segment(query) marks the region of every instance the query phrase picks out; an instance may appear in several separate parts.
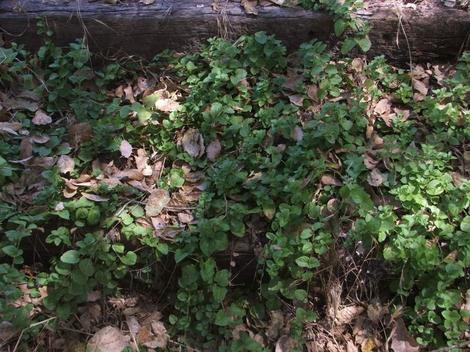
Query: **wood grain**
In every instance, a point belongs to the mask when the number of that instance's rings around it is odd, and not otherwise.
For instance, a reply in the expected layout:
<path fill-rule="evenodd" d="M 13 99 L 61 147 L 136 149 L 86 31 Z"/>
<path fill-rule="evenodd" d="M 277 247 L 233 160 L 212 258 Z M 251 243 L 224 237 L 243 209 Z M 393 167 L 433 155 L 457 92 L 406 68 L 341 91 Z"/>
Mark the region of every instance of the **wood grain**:
<path fill-rule="evenodd" d="M 67 2 L 63 0 L 0 0 L 0 26 L 6 37 L 25 44 L 29 49 L 36 49 L 42 44 L 36 32 L 36 20 L 44 17 L 55 34 L 54 40 L 60 45 L 64 45 L 78 38 L 86 37 L 91 48 L 109 54 L 137 55 L 150 58 L 163 49 L 186 50 L 196 48 L 208 38 L 214 36 L 233 38 L 245 33 L 252 33 L 262 30 L 274 34 L 286 44 L 289 50 L 294 50 L 303 42 L 316 38 L 323 40 L 334 41 L 333 22 L 330 16 L 324 13 L 307 11 L 300 8 L 281 8 L 276 6 L 260 7 L 258 16 L 246 15 L 238 2 L 220 0 L 219 9 L 215 11 L 212 6 L 213 0 L 157 0 L 153 5 L 142 5 L 136 1 L 113 5 L 98 1 L 74 0 Z M 407 63 L 411 58 L 413 62 L 424 61 L 454 60 L 463 49 L 469 48 L 470 14 L 464 11 L 439 7 L 420 7 L 416 9 L 387 5 L 378 3 L 357 15 L 371 22 L 372 30 L 370 36 L 372 43 L 371 55 L 383 54 L 395 63 Z"/>

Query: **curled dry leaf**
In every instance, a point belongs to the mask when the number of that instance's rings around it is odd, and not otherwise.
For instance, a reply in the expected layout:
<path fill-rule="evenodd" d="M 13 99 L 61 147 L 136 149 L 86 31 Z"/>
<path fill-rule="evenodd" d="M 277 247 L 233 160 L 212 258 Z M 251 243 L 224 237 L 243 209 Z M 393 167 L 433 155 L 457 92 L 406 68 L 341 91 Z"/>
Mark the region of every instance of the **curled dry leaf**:
<path fill-rule="evenodd" d="M 182 144 L 184 151 L 194 158 L 199 157 L 203 155 L 205 150 L 203 137 L 202 136 L 197 129 L 188 129 L 183 136 L 182 140 Z"/>
<path fill-rule="evenodd" d="M 324 185 L 328 185 L 341 186 L 342 184 L 343 183 L 334 177 L 334 176 L 325 174 L 321 178 L 321 183 Z"/>
<path fill-rule="evenodd" d="M 33 135 L 31 138 L 32 142 L 36 144 L 43 144 L 47 143 L 50 139 L 51 138 L 45 135 Z"/>
<path fill-rule="evenodd" d="M 193 217 L 191 214 L 183 213 L 177 213 L 178 219 L 181 223 L 188 224 L 192 222 L 194 218 Z"/>
<path fill-rule="evenodd" d="M 299 95 L 289 95 L 289 101 L 293 104 L 297 106 L 301 107 L 303 106 L 303 102 L 304 100 L 303 96 Z"/>
<path fill-rule="evenodd" d="M 137 169 L 142 172 L 143 176 L 151 176 L 153 173 L 152 167 L 148 164 L 148 157 L 145 150 L 143 149 L 138 149 L 137 151 L 137 155 L 134 157 Z"/>
<path fill-rule="evenodd" d="M 32 118 L 32 123 L 36 125 L 47 125 L 51 123 L 52 122 L 52 118 L 44 112 L 41 110 L 37 110 L 33 119 Z"/>
<path fill-rule="evenodd" d="M 309 85 L 307 88 L 307 95 L 313 102 L 317 103 L 319 102 L 318 95 L 318 86 L 314 85 Z"/>
<path fill-rule="evenodd" d="M 61 155 L 58 160 L 57 162 L 57 166 L 60 172 L 60 173 L 64 174 L 72 172 L 74 170 L 75 162 L 74 164 L 74 159 L 67 155 Z"/>
<path fill-rule="evenodd" d="M 419 346 L 415 340 L 410 335 L 407 329 L 405 324 L 401 318 L 395 319 L 395 325 L 392 331 L 391 338 L 391 347 L 394 352 L 415 352 L 419 351 Z"/>
<path fill-rule="evenodd" d="M 373 168 L 367 178 L 368 184 L 374 187 L 378 187 L 383 184 L 384 180 L 384 177 L 380 171 L 376 168 Z"/>
<path fill-rule="evenodd" d="M 87 351 L 92 352 L 120 352 L 129 345 L 129 337 L 122 334 L 120 330 L 116 328 L 111 326 L 107 326 L 99 330 L 89 341 L 87 345 Z"/>
<path fill-rule="evenodd" d="M 258 15 L 257 4 L 257 0 L 242 0 L 241 3 L 243 7 L 246 14 L 254 15 Z"/>
<path fill-rule="evenodd" d="M 210 161 L 214 161 L 219 155 L 221 151 L 222 147 L 220 141 L 217 139 L 216 139 L 210 143 L 207 147 L 207 149 L 206 154 L 207 152 L 207 157 Z"/>
<path fill-rule="evenodd" d="M 132 145 L 126 140 L 122 140 L 121 144 L 120 145 L 120 151 L 122 156 L 126 158 L 129 158 L 132 154 Z"/>
<path fill-rule="evenodd" d="M 148 217 L 153 217 L 159 215 L 164 208 L 166 207 L 170 200 L 170 196 L 167 190 L 161 189 L 155 189 L 150 195 L 147 200 L 145 208 L 147 218 Z"/>
<path fill-rule="evenodd" d="M 135 103 L 134 93 L 131 85 L 128 85 L 127 87 L 123 89 L 124 95 L 125 95 L 125 99 L 129 101 L 131 103 Z"/>
<path fill-rule="evenodd" d="M 126 318 L 126 322 L 128 326 L 131 336 L 135 339 L 135 338 L 139 332 L 140 328 L 140 325 L 136 317 L 132 315 L 127 315 Z"/>
<path fill-rule="evenodd" d="M 363 160 L 364 164 L 368 170 L 371 170 L 375 168 L 378 163 L 378 161 L 374 159 L 373 158 L 372 156 L 367 153 L 366 153 L 364 154 L 363 155 Z"/>
<path fill-rule="evenodd" d="M 18 135 L 17 131 L 18 131 L 22 128 L 22 124 L 21 123 L 13 122 L 15 123 L 4 122 L 0 122 L 0 133 L 3 132 L 15 135 Z"/>

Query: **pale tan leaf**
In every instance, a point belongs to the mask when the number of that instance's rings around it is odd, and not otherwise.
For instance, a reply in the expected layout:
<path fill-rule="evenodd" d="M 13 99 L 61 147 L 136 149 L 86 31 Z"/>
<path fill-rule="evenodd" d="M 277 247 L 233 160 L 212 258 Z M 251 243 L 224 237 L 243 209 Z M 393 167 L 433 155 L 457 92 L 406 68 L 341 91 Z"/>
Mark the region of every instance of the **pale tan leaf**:
<path fill-rule="evenodd" d="M 107 198 L 94 194 L 83 192 L 81 192 L 81 195 L 85 198 L 92 201 L 97 202 L 105 202 L 109 201 L 109 198 Z"/>
<path fill-rule="evenodd" d="M 154 1 L 156 0 L 141 0 L 141 4 L 142 3 L 145 5 L 150 5 L 156 2 Z"/>
<path fill-rule="evenodd" d="M 206 154 L 207 152 L 207 158 L 211 161 L 212 161 L 216 160 L 220 153 L 222 148 L 220 141 L 217 139 L 216 139 L 210 143 L 207 147 Z"/>
<path fill-rule="evenodd" d="M 88 123 L 84 122 L 85 123 L 80 123 L 70 126 L 68 131 L 69 133 L 69 141 L 72 147 L 77 148 L 82 144 L 85 142 L 89 141 L 92 137 L 93 136 L 93 132 L 91 127 Z"/>
<path fill-rule="evenodd" d="M 340 309 L 337 313 L 335 319 L 336 323 L 340 325 L 345 324 L 349 324 L 360 315 L 365 311 L 364 307 L 360 306 L 347 306 L 347 307 Z"/>
<path fill-rule="evenodd" d="M 131 103 L 135 103 L 134 93 L 131 85 L 128 85 L 127 87 L 123 89 L 124 95 L 125 95 L 125 99 L 129 101 Z"/>
<path fill-rule="evenodd" d="M 74 159 L 67 155 L 61 155 L 58 160 L 57 162 L 57 166 L 60 172 L 60 173 L 64 174 L 72 172 L 74 170 L 75 164 Z"/>
<path fill-rule="evenodd" d="M 154 337 L 152 341 L 153 348 L 158 348 L 165 349 L 167 345 L 169 339 L 169 335 L 167 334 L 167 330 L 163 323 L 159 321 L 152 321 L 151 324 L 152 331 L 154 335 Z"/>
<path fill-rule="evenodd" d="M 394 352 L 416 352 L 420 350 L 419 346 L 412 336 L 411 337 L 408 331 L 404 322 L 401 318 L 395 319 L 395 325 L 392 331 L 391 338 L 391 347 Z"/>
<path fill-rule="evenodd" d="M 115 178 L 119 180 L 123 179 L 127 179 L 139 181 L 143 180 L 144 176 L 143 176 L 142 172 L 136 169 L 129 169 L 127 170 L 121 170 L 117 172 L 113 175 L 114 177 Z"/>
<path fill-rule="evenodd" d="M 122 352 L 123 349 L 129 346 L 129 342 L 130 338 L 128 336 L 124 336 L 119 329 L 111 326 L 107 326 L 99 330 L 89 341 L 87 345 L 87 352 Z"/>
<path fill-rule="evenodd" d="M 298 142 L 302 141 L 303 137 L 304 137 L 304 133 L 301 127 L 297 126 L 296 126 L 292 132 L 291 136 L 294 140 Z"/>
<path fill-rule="evenodd" d="M 275 348 L 275 352 L 289 352 L 294 351 L 295 346 L 296 348 L 296 343 L 292 338 L 287 335 L 282 335 L 276 343 Z"/>
<path fill-rule="evenodd" d="M 160 111 L 167 112 L 171 112 L 175 111 L 179 108 L 180 104 L 176 101 L 171 99 L 161 98 L 155 102 L 155 108 Z"/>
<path fill-rule="evenodd" d="M 32 118 L 32 123 L 36 125 L 47 125 L 51 123 L 52 122 L 52 118 L 44 112 L 41 110 L 37 110 L 33 119 Z"/>
<path fill-rule="evenodd" d="M 132 145 L 126 140 L 122 140 L 121 144 L 120 145 L 120 151 L 122 156 L 126 158 L 129 158 L 132 154 Z"/>
<path fill-rule="evenodd" d="M 383 98 L 375 105 L 374 109 L 374 113 L 380 116 L 386 115 L 390 113 L 391 109 L 391 104 L 388 98 Z"/>
<path fill-rule="evenodd" d="M 384 178 L 381 172 L 376 168 L 373 168 L 367 178 L 368 184 L 374 187 L 378 187 L 383 184 L 384 180 Z"/>
<path fill-rule="evenodd" d="M 343 183 L 334 177 L 334 176 L 326 174 L 321 177 L 321 183 L 324 185 L 328 185 L 341 186 L 342 184 Z"/>
<path fill-rule="evenodd" d="M 181 223 L 188 224 L 192 222 L 194 218 L 193 217 L 191 214 L 183 213 L 177 213 L 178 219 Z"/>
<path fill-rule="evenodd" d="M 318 95 L 318 86 L 314 85 L 309 85 L 307 88 L 307 96 L 314 102 L 319 102 Z"/>
<path fill-rule="evenodd" d="M 203 155 L 205 150 L 203 137 L 202 136 L 197 129 L 188 129 L 183 136 L 182 140 L 182 144 L 184 151 L 193 157 L 199 157 Z"/>
<path fill-rule="evenodd" d="M 257 0 L 241 0 L 241 3 L 243 7 L 246 14 L 254 15 L 258 15 L 257 4 Z"/>
<path fill-rule="evenodd" d="M 355 344 L 351 341 L 347 341 L 346 350 L 346 352 L 358 352 L 358 349 Z"/>
<path fill-rule="evenodd" d="M 139 332 L 140 328 L 140 325 L 136 317 L 132 315 L 127 315 L 126 318 L 126 322 L 128 326 L 131 336 L 135 338 Z"/>
<path fill-rule="evenodd" d="M 170 200 L 170 196 L 167 190 L 161 189 L 155 189 L 150 195 L 147 200 L 145 208 L 147 218 L 148 217 L 153 217 L 159 215 L 169 202 Z"/>

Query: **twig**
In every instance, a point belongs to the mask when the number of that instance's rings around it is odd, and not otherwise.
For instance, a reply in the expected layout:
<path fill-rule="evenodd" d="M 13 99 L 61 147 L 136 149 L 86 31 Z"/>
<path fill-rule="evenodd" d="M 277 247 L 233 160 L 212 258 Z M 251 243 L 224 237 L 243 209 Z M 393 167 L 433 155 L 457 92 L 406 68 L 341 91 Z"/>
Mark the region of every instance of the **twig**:
<path fill-rule="evenodd" d="M 56 319 L 56 317 L 51 317 L 42 321 L 31 324 L 29 327 L 25 328 L 21 331 L 17 341 L 14 347 L 12 352 L 16 352 L 18 348 L 21 341 L 23 335 L 25 331 L 31 328 L 41 325 L 46 324 L 50 321 Z"/>

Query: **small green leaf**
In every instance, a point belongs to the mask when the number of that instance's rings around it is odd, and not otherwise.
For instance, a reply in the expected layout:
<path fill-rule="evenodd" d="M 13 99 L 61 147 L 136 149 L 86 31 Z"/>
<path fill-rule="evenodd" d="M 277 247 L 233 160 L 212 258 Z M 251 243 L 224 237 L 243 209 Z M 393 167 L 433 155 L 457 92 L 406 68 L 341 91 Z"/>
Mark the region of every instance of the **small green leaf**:
<path fill-rule="evenodd" d="M 94 269 L 93 263 L 90 258 L 85 258 L 80 261 L 79 266 L 80 271 L 85 275 L 89 277 L 93 275 L 95 270 Z"/>
<path fill-rule="evenodd" d="M 220 309 L 216 314 L 215 320 L 214 323 L 219 326 L 225 326 L 229 325 L 231 321 L 227 314 L 226 314 L 224 310 Z"/>
<path fill-rule="evenodd" d="M 255 40 L 260 44 L 265 44 L 267 42 L 268 38 L 266 32 L 259 32 L 255 33 Z"/>
<path fill-rule="evenodd" d="M 335 35 L 338 37 L 342 35 L 345 30 L 347 26 L 347 24 L 344 20 L 340 19 L 338 19 L 335 23 L 334 25 Z"/>
<path fill-rule="evenodd" d="M 63 253 L 60 259 L 63 263 L 70 264 L 77 264 L 80 260 L 80 255 L 78 251 L 76 250 L 70 250 L 64 253 Z"/>
<path fill-rule="evenodd" d="M 144 216 L 145 214 L 144 208 L 143 207 L 139 205 L 136 205 L 131 208 L 131 213 L 134 218 L 140 218 Z"/>
<path fill-rule="evenodd" d="M 128 251 L 125 256 L 120 257 L 121 262 L 126 265 L 129 266 L 135 265 L 137 261 L 137 255 L 132 251 Z"/>
<path fill-rule="evenodd" d="M 298 258 L 295 261 L 298 266 L 304 268 L 314 268 L 319 266 L 321 264 L 320 263 L 317 258 L 305 256 L 302 256 Z"/>
<path fill-rule="evenodd" d="M 460 225 L 460 229 L 465 232 L 470 233 L 470 216 L 465 216 L 462 221 Z"/>
<path fill-rule="evenodd" d="M 356 39 L 356 41 L 359 46 L 363 52 L 367 52 L 371 47 L 371 42 L 368 36 L 366 36 L 366 37 L 358 39 Z"/>
<path fill-rule="evenodd" d="M 347 38 L 343 43 L 341 48 L 341 52 L 343 55 L 348 53 L 356 46 L 357 42 L 352 38 Z"/>

